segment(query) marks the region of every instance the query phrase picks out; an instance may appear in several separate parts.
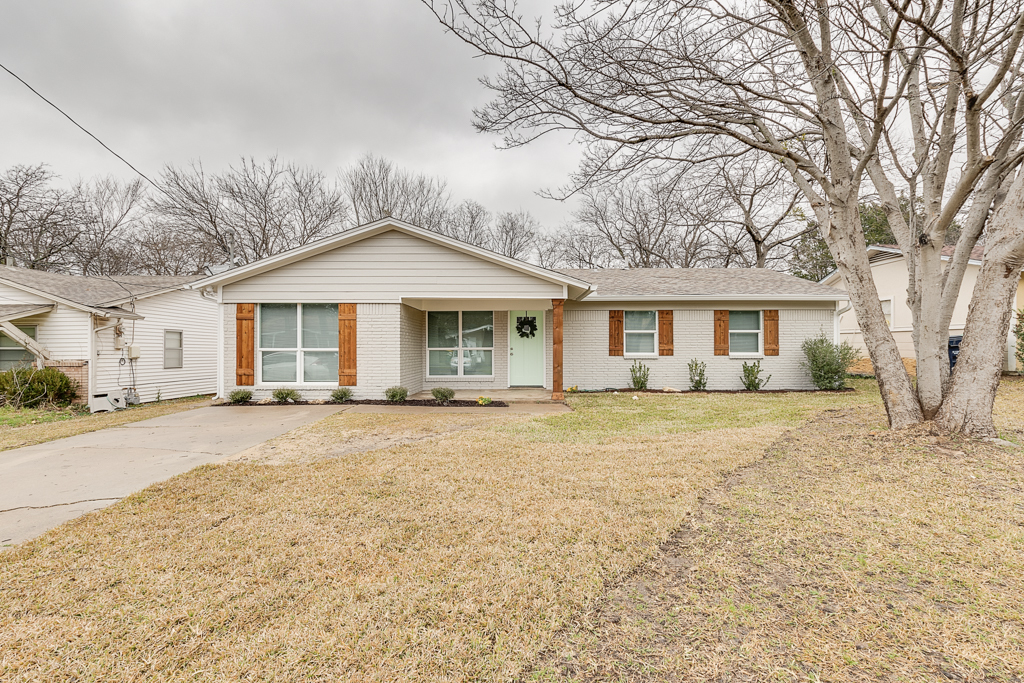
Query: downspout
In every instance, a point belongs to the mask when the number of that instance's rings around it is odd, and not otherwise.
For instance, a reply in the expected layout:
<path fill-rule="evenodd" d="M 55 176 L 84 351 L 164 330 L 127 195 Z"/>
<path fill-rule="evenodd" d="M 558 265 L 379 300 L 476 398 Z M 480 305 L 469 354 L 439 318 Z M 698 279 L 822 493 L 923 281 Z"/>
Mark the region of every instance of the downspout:
<path fill-rule="evenodd" d="M 852 303 L 848 302 L 846 306 L 836 311 L 834 317 L 834 344 L 839 345 L 841 336 L 840 325 L 840 320 L 841 316 L 852 309 Z M 839 301 L 835 306 L 839 307 Z"/>

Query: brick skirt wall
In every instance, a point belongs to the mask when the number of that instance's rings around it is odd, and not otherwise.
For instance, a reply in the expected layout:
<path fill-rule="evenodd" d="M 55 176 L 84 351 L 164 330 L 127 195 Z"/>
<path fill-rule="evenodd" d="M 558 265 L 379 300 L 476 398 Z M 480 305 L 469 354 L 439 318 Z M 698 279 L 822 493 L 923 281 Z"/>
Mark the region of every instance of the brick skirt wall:
<path fill-rule="evenodd" d="M 59 370 L 69 377 L 77 386 L 77 390 L 75 402 L 82 403 L 87 402 L 89 393 L 88 380 L 88 361 L 84 360 L 57 360 L 55 361 L 45 361 L 45 367 L 51 367 Z"/>

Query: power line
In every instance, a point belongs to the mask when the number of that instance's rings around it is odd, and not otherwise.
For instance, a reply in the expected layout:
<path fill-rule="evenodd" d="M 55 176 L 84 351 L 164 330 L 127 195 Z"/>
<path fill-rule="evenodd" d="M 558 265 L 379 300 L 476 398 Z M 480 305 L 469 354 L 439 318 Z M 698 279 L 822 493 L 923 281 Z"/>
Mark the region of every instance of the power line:
<path fill-rule="evenodd" d="M 0 69 L 2 69 L 15 78 L 37 96 L 56 110 L 82 131 L 88 135 L 109 152 L 116 157 L 156 189 L 166 194 L 164 190 L 148 177 L 123 157 L 112 149 L 95 135 L 80 124 L 73 118 L 59 107 L 40 93 L 32 86 L 19 76 L 0 62 Z"/>

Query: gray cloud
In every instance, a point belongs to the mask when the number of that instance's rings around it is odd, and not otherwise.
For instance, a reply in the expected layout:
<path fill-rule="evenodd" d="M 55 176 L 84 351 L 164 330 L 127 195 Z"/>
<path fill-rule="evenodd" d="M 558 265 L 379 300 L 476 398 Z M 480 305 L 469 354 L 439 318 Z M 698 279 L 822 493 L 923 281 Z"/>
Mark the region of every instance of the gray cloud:
<path fill-rule="evenodd" d="M 181 164 L 197 158 L 210 168 L 223 168 L 245 154 L 260 158 L 273 154 L 330 171 L 371 151 L 415 170 L 447 177 L 456 198 L 475 198 L 495 210 L 529 209 L 549 228 L 561 222 L 571 207 L 535 196 L 537 189 L 561 185 L 577 163 L 578 149 L 567 139 L 553 138 L 513 152 L 494 150 L 495 138 L 476 134 L 471 125 L 471 110 L 489 98 L 477 79 L 498 65 L 474 58 L 472 50 L 444 31 L 416 0 L 329 1 L 325 0 L 161 0 L 157 2 L 134 0 L 0 0 L 0 60 L 148 174 L 156 175 L 164 163 Z M 45 162 L 67 179 L 111 173 L 127 178 L 129 170 L 6 74 L 0 74 L 0 165 Z"/>

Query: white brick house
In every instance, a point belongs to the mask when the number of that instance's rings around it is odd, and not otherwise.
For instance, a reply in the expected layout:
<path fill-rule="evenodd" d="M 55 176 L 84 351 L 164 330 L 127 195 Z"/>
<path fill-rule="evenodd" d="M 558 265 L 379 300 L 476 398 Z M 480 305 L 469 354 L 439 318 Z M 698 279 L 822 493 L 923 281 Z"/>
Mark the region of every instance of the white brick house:
<path fill-rule="evenodd" d="M 401 385 L 412 393 L 438 386 L 486 391 L 521 386 L 544 387 L 560 398 L 565 387 L 592 389 L 628 386 L 631 364 L 638 359 L 651 368 L 651 386 L 688 387 L 687 363 L 694 358 L 707 362 L 709 389 L 740 389 L 742 361 L 760 360 L 773 389 L 811 389 L 800 346 L 806 338 L 820 334 L 837 337 L 837 313 L 849 298 L 840 290 L 764 269 L 550 270 L 522 262 L 392 219 L 384 219 L 191 284 L 219 302 L 218 395 L 223 396 L 242 386 L 261 398 L 280 386 L 296 388 L 307 398 L 323 398 L 340 385 L 352 387 L 355 398 L 382 398 L 385 388 Z"/>

